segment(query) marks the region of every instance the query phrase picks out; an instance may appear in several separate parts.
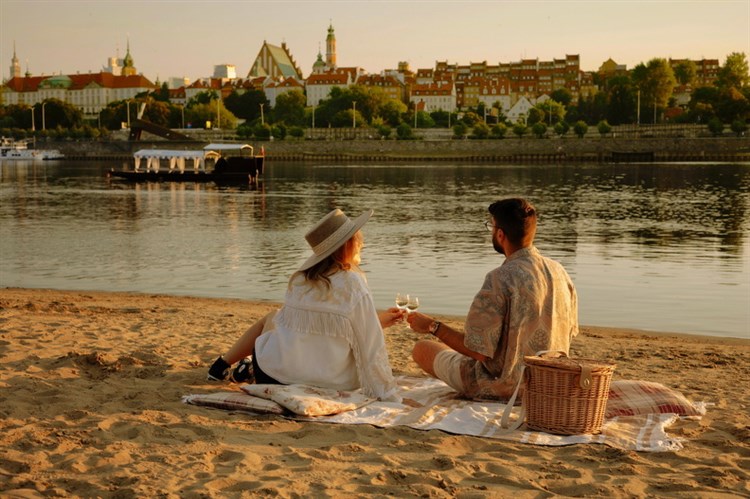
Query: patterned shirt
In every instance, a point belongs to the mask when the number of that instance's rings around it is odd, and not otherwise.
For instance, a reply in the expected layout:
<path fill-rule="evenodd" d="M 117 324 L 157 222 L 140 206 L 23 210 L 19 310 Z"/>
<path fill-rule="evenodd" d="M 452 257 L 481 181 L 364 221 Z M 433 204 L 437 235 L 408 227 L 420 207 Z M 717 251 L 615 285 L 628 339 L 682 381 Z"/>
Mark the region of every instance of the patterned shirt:
<path fill-rule="evenodd" d="M 461 375 L 465 391 L 464 395 L 472 398 L 509 399 L 519 381 L 524 355 L 534 355 L 541 350 L 561 350 L 568 353 L 571 340 L 578 332 L 577 294 L 571 279 L 561 264 L 541 255 L 533 245 L 515 252 L 499 267 L 487 273 L 483 286 L 474 298 L 465 323 L 465 346 L 472 351 L 485 355 L 491 359 L 482 362 L 469 358 L 462 360 Z"/>

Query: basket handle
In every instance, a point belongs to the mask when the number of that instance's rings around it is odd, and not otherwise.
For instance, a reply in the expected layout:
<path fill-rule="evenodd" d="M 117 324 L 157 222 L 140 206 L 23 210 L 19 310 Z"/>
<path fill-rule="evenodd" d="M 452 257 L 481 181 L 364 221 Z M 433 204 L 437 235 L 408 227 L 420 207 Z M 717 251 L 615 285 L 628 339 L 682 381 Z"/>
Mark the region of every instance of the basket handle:
<path fill-rule="evenodd" d="M 525 404 L 523 404 L 518 417 L 515 422 L 511 425 L 509 423 L 510 416 L 514 406 L 519 390 L 523 383 L 525 378 L 525 365 L 523 365 L 520 373 L 519 380 L 512 396 L 506 404 L 501 420 L 501 427 L 509 431 L 517 430 L 524 422 L 526 418 L 526 411 Z"/>
<path fill-rule="evenodd" d="M 552 353 L 560 354 L 555 357 L 555 358 L 562 357 L 568 357 L 568 355 L 565 351 L 559 350 L 541 350 L 543 351 L 539 351 L 534 355 L 540 357 L 544 357 L 546 353 L 547 354 L 554 354 Z"/>

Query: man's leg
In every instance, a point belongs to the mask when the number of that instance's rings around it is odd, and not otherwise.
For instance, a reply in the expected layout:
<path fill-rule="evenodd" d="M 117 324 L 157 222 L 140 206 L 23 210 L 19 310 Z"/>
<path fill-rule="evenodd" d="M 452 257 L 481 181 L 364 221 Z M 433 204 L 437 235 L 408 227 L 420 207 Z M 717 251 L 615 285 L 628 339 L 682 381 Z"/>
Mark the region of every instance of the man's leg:
<path fill-rule="evenodd" d="M 432 376 L 437 377 L 434 368 L 434 361 L 436 356 L 441 352 L 447 350 L 452 350 L 447 346 L 440 342 L 429 340 L 420 340 L 413 346 L 412 356 L 413 360 L 426 372 Z"/>

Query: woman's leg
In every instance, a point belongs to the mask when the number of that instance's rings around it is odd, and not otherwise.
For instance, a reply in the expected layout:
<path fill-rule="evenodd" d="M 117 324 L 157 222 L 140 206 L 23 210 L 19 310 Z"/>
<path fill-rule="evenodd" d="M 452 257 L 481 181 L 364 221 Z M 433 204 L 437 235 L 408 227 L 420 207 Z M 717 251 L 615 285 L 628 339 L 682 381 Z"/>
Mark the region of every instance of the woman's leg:
<path fill-rule="evenodd" d="M 263 317 L 251 326 L 234 344 L 222 357 L 229 365 L 231 365 L 252 354 L 254 350 L 256 340 L 266 329 L 266 325 L 271 326 L 271 321 L 275 313 L 275 310 Z"/>

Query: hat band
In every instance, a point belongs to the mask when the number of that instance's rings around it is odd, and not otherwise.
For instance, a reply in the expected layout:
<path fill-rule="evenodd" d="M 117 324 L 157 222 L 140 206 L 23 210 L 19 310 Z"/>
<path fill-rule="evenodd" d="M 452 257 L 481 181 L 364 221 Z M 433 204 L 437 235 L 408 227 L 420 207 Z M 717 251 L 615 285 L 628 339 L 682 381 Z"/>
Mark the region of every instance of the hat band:
<path fill-rule="evenodd" d="M 346 242 L 340 240 L 342 236 L 352 229 L 355 225 L 348 219 L 346 222 L 319 244 L 312 248 L 314 254 L 319 255 L 323 254 L 330 250 L 335 245 L 340 245 Z"/>

